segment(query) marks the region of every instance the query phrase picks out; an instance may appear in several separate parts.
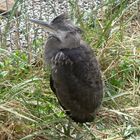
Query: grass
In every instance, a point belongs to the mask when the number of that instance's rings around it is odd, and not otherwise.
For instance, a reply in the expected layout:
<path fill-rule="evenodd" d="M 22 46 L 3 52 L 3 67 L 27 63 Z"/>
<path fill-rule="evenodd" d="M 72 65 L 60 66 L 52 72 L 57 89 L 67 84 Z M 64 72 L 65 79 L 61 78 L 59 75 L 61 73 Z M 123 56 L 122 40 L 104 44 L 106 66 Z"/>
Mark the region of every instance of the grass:
<path fill-rule="evenodd" d="M 0 139 L 3 140 L 7 139 L 8 140 L 55 140 L 64 139 L 87 140 L 121 140 L 125 139 L 132 140 L 140 140 L 140 46 L 140 29 L 139 31 L 140 24 L 138 17 L 138 12 L 135 10 L 130 10 L 138 5 L 139 0 L 132 1 L 132 4 L 122 0 L 118 6 L 113 0 L 103 3 L 105 4 L 92 11 L 87 16 L 87 12 L 81 11 L 76 2 L 70 0 L 71 12 L 71 17 L 84 31 L 83 37 L 94 50 L 96 54 L 100 64 L 104 81 L 104 90 L 105 94 L 102 106 L 94 122 L 89 123 L 82 125 L 77 124 L 73 122 L 69 126 L 69 120 L 60 106 L 55 96 L 52 92 L 49 86 L 49 70 L 44 67 L 44 61 L 42 55 L 43 50 L 40 46 L 44 43 L 44 39 L 37 38 L 29 44 L 31 48 L 23 49 L 15 49 L 10 51 L 4 46 L 0 46 L 0 127 Z M 6 32 L 8 32 L 8 28 L 6 25 Z M 96 14 L 99 10 L 100 15 Z M 92 16 L 94 12 L 94 17 Z"/>

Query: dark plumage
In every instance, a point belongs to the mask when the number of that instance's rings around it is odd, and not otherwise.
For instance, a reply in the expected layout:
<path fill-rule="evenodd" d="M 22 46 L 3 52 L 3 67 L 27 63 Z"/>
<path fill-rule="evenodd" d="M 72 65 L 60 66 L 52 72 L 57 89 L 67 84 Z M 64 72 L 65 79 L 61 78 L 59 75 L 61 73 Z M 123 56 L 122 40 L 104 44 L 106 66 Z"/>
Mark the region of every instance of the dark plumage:
<path fill-rule="evenodd" d="M 41 25 L 45 26 L 50 29 L 50 34 L 47 40 L 45 47 L 45 61 L 51 66 L 51 70 L 50 83 L 51 88 L 57 97 L 60 104 L 69 116 L 76 122 L 84 123 L 85 122 L 89 122 L 93 120 L 100 105 L 103 97 L 103 87 L 100 70 L 95 56 L 93 52 L 90 48 L 81 38 L 81 32 L 80 28 L 76 27 L 71 21 L 67 19 L 66 15 L 63 14 L 57 17 L 49 24 L 45 24 L 45 21 Z M 33 21 L 38 23 L 35 20 Z"/>

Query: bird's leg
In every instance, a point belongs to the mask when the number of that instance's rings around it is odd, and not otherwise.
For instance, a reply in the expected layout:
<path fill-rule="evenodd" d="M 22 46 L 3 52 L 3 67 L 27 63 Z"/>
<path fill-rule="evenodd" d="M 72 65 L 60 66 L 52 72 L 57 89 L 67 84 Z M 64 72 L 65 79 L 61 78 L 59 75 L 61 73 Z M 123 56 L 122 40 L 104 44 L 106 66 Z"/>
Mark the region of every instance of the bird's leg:
<path fill-rule="evenodd" d="M 92 137 L 96 139 L 96 137 L 94 133 L 93 133 L 89 127 L 90 126 L 89 123 L 84 123 L 83 126 L 87 131 L 88 132 L 92 135 Z"/>
<path fill-rule="evenodd" d="M 68 124 L 63 126 L 64 133 L 66 136 L 70 136 L 71 135 L 71 131 L 72 121 L 69 117 L 68 122 Z"/>
<path fill-rule="evenodd" d="M 75 127 L 77 131 L 76 135 L 75 140 L 83 140 L 84 134 L 82 132 L 83 124 L 81 123 L 75 124 L 78 126 L 75 126 Z"/>
<path fill-rule="evenodd" d="M 72 123 L 72 121 L 69 117 L 68 122 L 68 123 L 66 131 L 66 135 L 70 136 Z"/>

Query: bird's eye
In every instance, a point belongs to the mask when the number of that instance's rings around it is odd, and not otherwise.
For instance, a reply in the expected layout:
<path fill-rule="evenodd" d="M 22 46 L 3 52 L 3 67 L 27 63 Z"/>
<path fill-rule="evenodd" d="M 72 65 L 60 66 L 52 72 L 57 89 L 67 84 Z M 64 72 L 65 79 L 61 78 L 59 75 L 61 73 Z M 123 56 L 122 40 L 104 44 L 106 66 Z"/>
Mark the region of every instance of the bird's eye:
<path fill-rule="evenodd" d="M 75 32 L 71 31 L 67 33 L 65 38 L 69 38 L 72 34 L 73 37 L 75 34 Z"/>

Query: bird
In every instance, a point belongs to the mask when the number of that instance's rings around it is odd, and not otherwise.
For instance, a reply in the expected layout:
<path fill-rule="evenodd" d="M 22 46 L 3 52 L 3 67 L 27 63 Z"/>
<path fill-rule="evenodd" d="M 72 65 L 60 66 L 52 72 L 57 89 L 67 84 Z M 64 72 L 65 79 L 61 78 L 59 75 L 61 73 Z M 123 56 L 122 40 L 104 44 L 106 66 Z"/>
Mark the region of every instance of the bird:
<path fill-rule="evenodd" d="M 48 34 L 47 40 L 45 46 L 44 54 L 45 62 L 49 65 L 51 70 L 50 79 L 50 86 L 52 90 L 56 96 L 61 106 L 65 112 L 73 121 L 77 123 L 81 123 L 92 122 L 96 116 L 97 113 L 102 103 L 103 95 L 103 82 L 100 67 L 93 50 L 82 38 L 82 34 L 85 32 L 81 28 L 75 25 L 70 19 L 66 13 L 63 13 L 54 18 L 50 23 L 41 20 L 35 19 L 30 19 L 30 21 L 39 25 L 46 29 L 49 35 Z"/>

